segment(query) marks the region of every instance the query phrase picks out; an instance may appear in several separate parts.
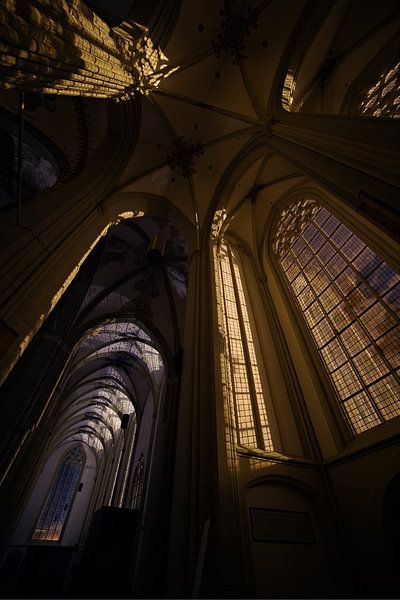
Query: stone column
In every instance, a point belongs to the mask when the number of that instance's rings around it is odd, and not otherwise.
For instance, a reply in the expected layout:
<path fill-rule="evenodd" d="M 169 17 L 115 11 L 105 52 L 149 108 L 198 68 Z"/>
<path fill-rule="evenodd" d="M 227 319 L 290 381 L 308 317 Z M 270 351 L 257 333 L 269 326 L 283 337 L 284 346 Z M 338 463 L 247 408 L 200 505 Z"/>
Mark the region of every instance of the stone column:
<path fill-rule="evenodd" d="M 169 558 L 168 546 L 169 542 L 172 497 L 174 490 L 174 466 L 176 454 L 180 455 L 180 450 L 176 448 L 176 439 L 179 387 L 181 372 L 179 353 L 173 358 L 169 356 L 168 349 L 164 348 L 165 355 L 167 359 L 165 366 L 166 384 L 161 396 L 146 400 L 154 402 L 153 420 L 145 468 L 148 475 L 144 475 L 143 486 L 144 502 L 138 525 L 136 552 L 133 561 L 133 596 L 138 597 L 162 597 L 165 592 L 167 563 Z"/>
<path fill-rule="evenodd" d="M 214 291 L 213 262 L 208 235 L 204 237 L 202 250 L 193 256 L 190 265 L 182 384 L 179 411 L 173 506 L 171 514 L 168 591 L 169 597 L 247 597 L 244 587 L 244 571 L 241 559 L 241 544 L 238 526 L 238 513 L 234 447 L 227 438 L 229 429 L 223 392 L 215 372 L 219 359 L 219 332 L 214 320 L 215 302 Z"/>
<path fill-rule="evenodd" d="M 71 325 L 80 308 L 90 282 L 95 265 L 100 255 L 95 251 L 82 268 L 73 285 L 34 339 L 30 348 L 0 391 L 0 409 L 2 414 L 0 442 L 0 477 L 4 482 L 2 493 L 2 508 L 7 516 L 3 523 L 8 531 L 17 515 L 20 504 L 27 497 L 24 493 L 36 471 L 35 466 L 41 457 L 43 447 L 47 440 L 48 432 L 53 422 L 52 417 L 56 408 L 53 395 L 58 380 L 69 358 L 72 348 L 69 342 L 71 338 Z M 45 413 L 46 419 L 41 421 Z"/>
<path fill-rule="evenodd" d="M 0 8 L 0 74 L 3 88 L 17 88 L 32 92 L 100 97 L 122 97 L 128 90 L 137 88 L 140 78 L 137 60 L 139 54 L 145 52 L 146 41 L 140 41 L 145 30 L 134 24 L 124 24 L 113 30 L 80 0 L 37 0 L 33 2 L 18 2 L 14 0 L 6 0 Z"/>
<path fill-rule="evenodd" d="M 168 557 L 168 572 L 167 597 L 191 597 L 192 581 L 197 541 L 197 537 L 191 530 L 198 525 L 195 521 L 196 505 L 195 477 L 196 469 L 194 464 L 193 443 L 194 429 L 197 429 L 196 416 L 198 402 L 197 393 L 197 345 L 199 322 L 199 254 L 196 250 L 189 261 L 188 285 L 188 294 L 186 308 L 186 323 L 184 341 L 185 354 L 183 359 L 182 372 L 182 379 L 177 420 L 178 425 L 177 432 L 173 500 L 171 513 L 170 546 Z"/>

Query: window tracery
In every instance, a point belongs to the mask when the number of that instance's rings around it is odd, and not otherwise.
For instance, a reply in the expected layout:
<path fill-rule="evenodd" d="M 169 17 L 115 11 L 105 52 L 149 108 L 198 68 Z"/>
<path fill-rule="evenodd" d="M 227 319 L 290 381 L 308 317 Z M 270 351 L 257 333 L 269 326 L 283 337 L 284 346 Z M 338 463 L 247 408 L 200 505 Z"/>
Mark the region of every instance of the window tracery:
<path fill-rule="evenodd" d="M 45 502 L 38 519 L 31 539 L 34 541 L 59 541 L 66 523 L 77 489 L 84 465 L 84 456 L 80 447 L 76 446 L 66 451 L 63 456 L 52 482 Z"/>
<path fill-rule="evenodd" d="M 297 305 L 305 320 L 338 395 L 339 403 L 354 432 L 360 433 L 400 414 L 400 276 L 333 215 L 314 200 L 304 199 L 284 209 L 277 224 L 272 247 L 282 269 L 286 283 L 294 296 Z"/>

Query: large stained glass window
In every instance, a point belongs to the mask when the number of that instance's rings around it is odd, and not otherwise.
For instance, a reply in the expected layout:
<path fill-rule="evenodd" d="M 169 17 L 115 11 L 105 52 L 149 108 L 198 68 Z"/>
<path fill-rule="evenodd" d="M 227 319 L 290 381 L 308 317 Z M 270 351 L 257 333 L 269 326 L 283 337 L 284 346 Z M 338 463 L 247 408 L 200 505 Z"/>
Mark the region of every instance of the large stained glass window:
<path fill-rule="evenodd" d="M 81 448 L 77 446 L 69 449 L 63 456 L 51 485 L 45 502 L 38 519 L 31 539 L 35 541 L 59 541 L 61 537 L 69 512 L 75 496 L 84 465 L 84 457 Z"/>
<path fill-rule="evenodd" d="M 373 427 L 400 414 L 400 276 L 325 208 L 312 199 L 304 199 L 292 204 L 282 211 L 274 235 L 273 248 L 298 307 L 303 315 L 336 390 L 340 405 L 354 432 L 358 433 Z"/>
<path fill-rule="evenodd" d="M 225 349 L 230 376 L 230 382 L 233 400 L 233 410 L 235 418 L 238 443 L 245 446 L 269 450 L 273 449 L 271 434 L 266 411 L 265 400 L 257 360 L 253 336 L 243 286 L 241 271 L 238 259 L 231 247 L 222 242 L 217 260 L 219 266 L 218 279 L 222 300 L 225 337 Z"/>
<path fill-rule="evenodd" d="M 372 86 L 365 90 L 359 104 L 359 110 L 363 115 L 377 117 L 381 117 L 400 118 L 400 61 L 396 64 L 386 69 L 375 82 Z"/>

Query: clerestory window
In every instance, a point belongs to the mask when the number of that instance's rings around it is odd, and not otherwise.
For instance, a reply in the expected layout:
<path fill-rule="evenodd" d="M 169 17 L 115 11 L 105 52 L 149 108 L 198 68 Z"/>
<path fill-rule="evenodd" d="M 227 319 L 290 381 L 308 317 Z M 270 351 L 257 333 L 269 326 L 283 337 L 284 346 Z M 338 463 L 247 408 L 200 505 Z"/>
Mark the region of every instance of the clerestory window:
<path fill-rule="evenodd" d="M 45 502 L 38 519 L 31 539 L 34 541 L 59 541 L 67 521 L 67 518 L 73 503 L 84 465 L 84 456 L 80 447 L 76 446 L 69 449 L 63 456 L 57 470 L 49 489 Z"/>
<path fill-rule="evenodd" d="M 372 250 L 325 208 L 312 199 L 304 199 L 286 207 L 281 213 L 275 229 L 273 249 L 284 275 L 284 279 L 306 323 L 335 389 L 340 406 L 355 434 L 371 428 L 400 414 L 400 276 Z"/>
<path fill-rule="evenodd" d="M 223 241 L 216 257 L 217 271 L 216 275 L 221 300 L 222 316 L 223 321 L 221 329 L 225 331 L 225 365 L 228 371 L 229 384 L 237 435 L 237 442 L 242 445 L 272 451 L 273 447 L 270 428 L 267 415 L 264 393 L 259 370 L 255 346 L 244 289 L 239 259 L 234 249 Z"/>

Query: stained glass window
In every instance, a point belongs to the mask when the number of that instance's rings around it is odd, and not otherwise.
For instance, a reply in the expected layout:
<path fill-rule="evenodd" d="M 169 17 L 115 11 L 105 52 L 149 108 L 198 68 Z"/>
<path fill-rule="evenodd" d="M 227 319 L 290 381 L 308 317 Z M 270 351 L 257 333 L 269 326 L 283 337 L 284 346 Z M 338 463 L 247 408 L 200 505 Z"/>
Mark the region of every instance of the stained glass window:
<path fill-rule="evenodd" d="M 132 509 L 140 509 L 142 496 L 143 486 L 144 464 L 144 455 L 142 454 L 139 459 L 137 464 L 133 481 L 132 494 Z"/>
<path fill-rule="evenodd" d="M 81 448 L 77 446 L 69 449 L 64 455 L 58 468 L 49 490 L 47 497 L 38 519 L 32 536 L 32 540 L 37 541 L 59 541 L 66 523 L 67 517 L 71 508 L 82 472 L 84 464 L 84 457 Z"/>
<path fill-rule="evenodd" d="M 265 400 L 257 360 L 253 336 L 244 292 L 240 267 L 237 258 L 230 247 L 223 243 L 220 250 L 219 261 L 219 273 L 220 290 L 223 300 L 227 350 L 229 357 L 228 361 L 231 373 L 230 379 L 232 384 L 238 441 L 241 445 L 269 450 L 273 449 L 270 429 L 267 418 Z"/>
<path fill-rule="evenodd" d="M 374 252 L 325 208 L 312 199 L 304 199 L 291 205 L 282 211 L 276 227 L 273 248 L 284 274 L 285 279 L 305 320 L 336 390 L 340 405 L 354 432 L 358 433 L 375 426 L 400 414 L 400 276 Z"/>
<path fill-rule="evenodd" d="M 359 106 L 359 111 L 366 116 L 400 118 L 400 61 L 396 64 L 386 69 L 375 82 L 375 83 L 363 92 Z"/>

